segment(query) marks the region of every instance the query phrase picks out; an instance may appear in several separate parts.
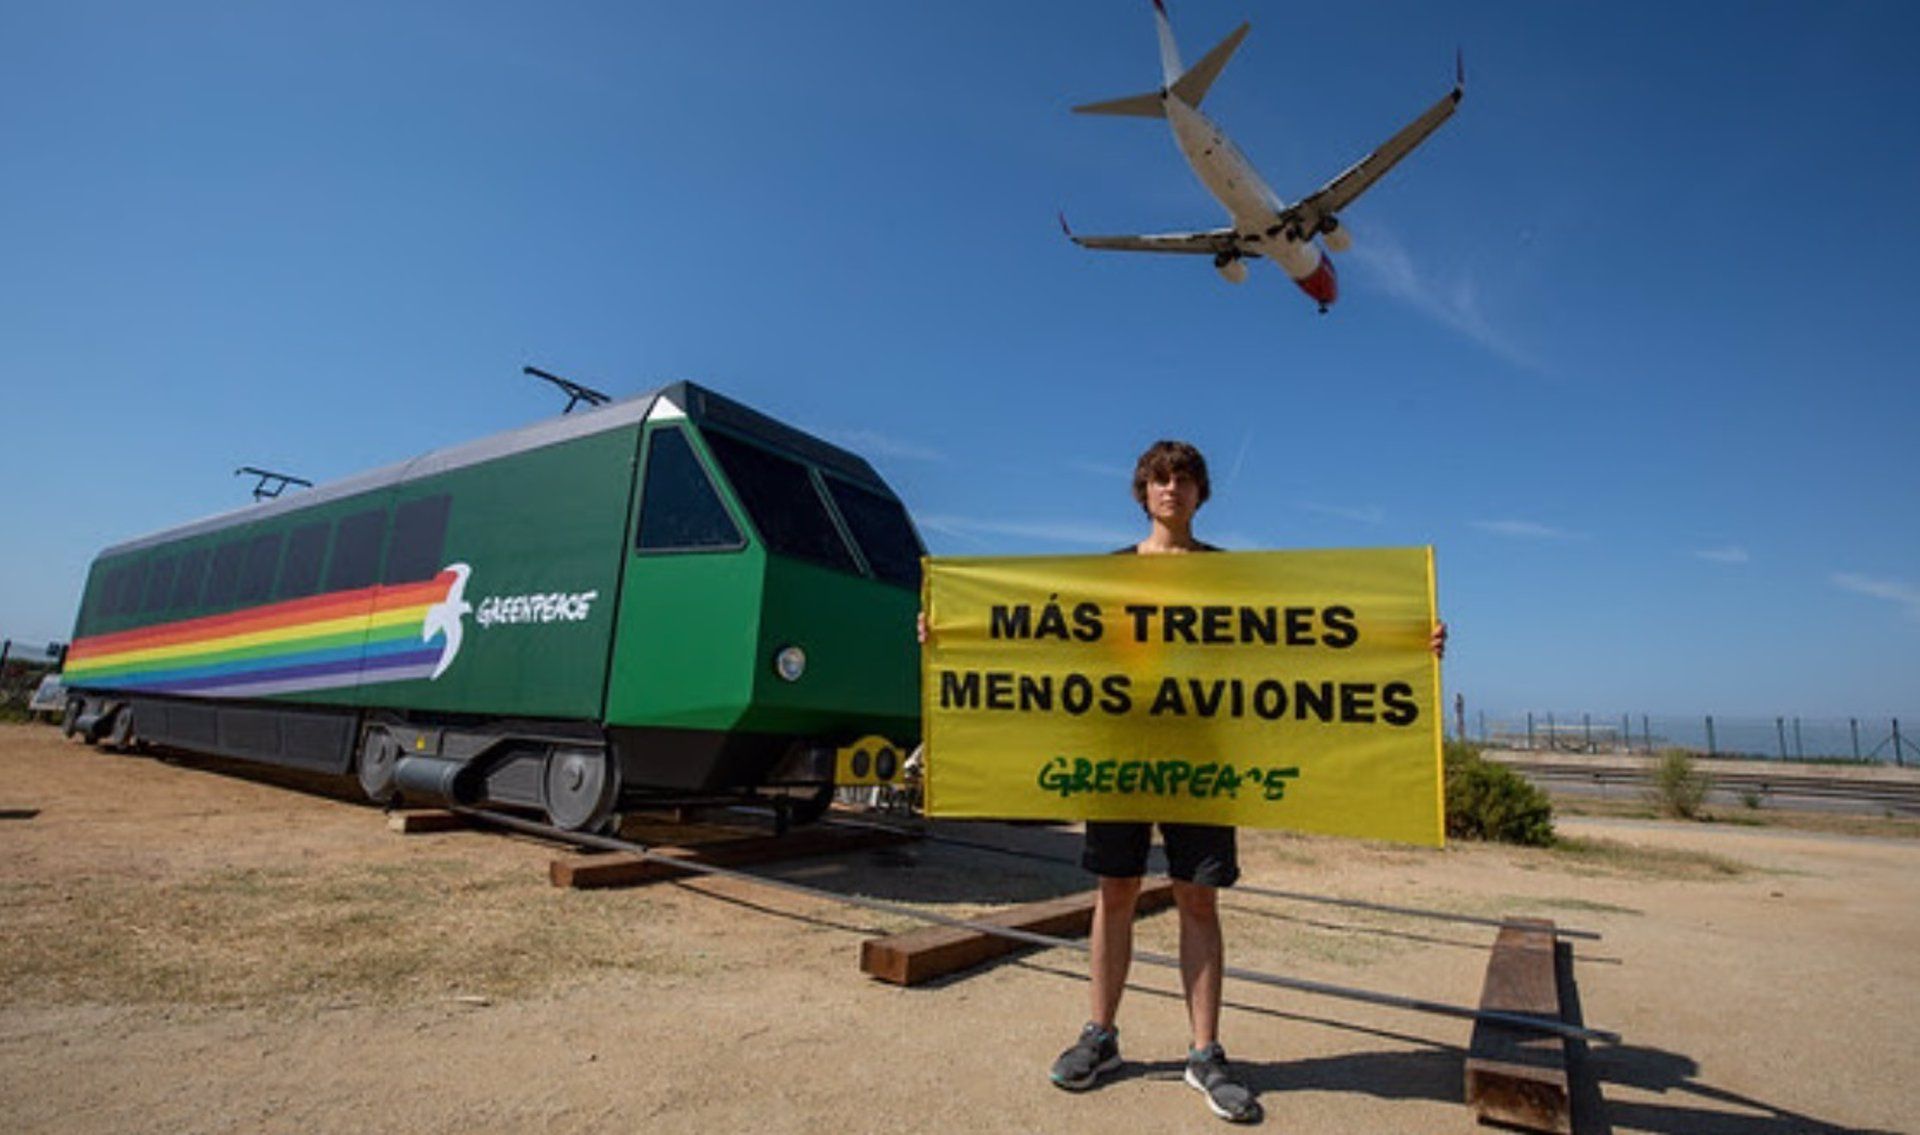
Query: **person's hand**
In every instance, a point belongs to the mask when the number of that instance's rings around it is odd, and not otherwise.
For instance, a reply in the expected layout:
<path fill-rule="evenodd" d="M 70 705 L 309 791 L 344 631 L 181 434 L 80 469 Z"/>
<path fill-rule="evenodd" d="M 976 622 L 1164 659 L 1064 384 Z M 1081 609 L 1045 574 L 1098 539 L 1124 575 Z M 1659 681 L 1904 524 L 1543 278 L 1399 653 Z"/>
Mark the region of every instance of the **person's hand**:
<path fill-rule="evenodd" d="M 1447 624 L 1441 621 L 1437 621 L 1432 630 L 1430 640 L 1430 648 L 1437 659 L 1444 659 L 1448 633 Z"/>
<path fill-rule="evenodd" d="M 929 629 L 925 610 L 920 610 L 916 616 L 916 629 L 917 641 L 924 646 L 929 641 Z"/>

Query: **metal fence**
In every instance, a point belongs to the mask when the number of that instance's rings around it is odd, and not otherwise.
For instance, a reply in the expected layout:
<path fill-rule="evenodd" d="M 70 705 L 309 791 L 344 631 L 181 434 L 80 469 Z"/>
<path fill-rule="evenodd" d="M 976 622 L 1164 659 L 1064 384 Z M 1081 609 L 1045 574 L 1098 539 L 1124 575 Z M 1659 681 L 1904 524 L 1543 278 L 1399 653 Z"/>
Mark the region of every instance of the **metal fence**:
<path fill-rule="evenodd" d="M 1901 765 L 1920 764 L 1920 717 L 1908 719 L 1905 727 L 1898 717 L 1694 716 L 1539 711 L 1493 715 L 1481 711 L 1470 720 L 1457 708 L 1449 733 L 1487 746 L 1534 751 L 1649 754 L 1676 748 L 1714 756 L 1785 760 L 1852 761 Z"/>

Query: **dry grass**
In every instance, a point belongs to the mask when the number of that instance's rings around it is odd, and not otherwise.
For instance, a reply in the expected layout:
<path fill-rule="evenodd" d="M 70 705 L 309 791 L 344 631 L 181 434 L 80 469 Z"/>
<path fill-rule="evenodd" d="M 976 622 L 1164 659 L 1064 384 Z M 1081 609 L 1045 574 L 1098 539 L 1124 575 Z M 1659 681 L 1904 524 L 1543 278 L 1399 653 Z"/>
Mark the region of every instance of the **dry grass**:
<path fill-rule="evenodd" d="M 8 884 L 0 888 L 0 998 L 10 1003 L 267 1004 L 306 1000 L 394 1002 L 460 995 L 511 996 L 568 983 L 602 971 L 695 972 L 704 963 L 660 931 L 653 902 L 635 894 L 583 896 L 554 889 L 524 871 L 476 870 L 469 865 L 426 861 L 411 864 L 346 867 L 318 871 L 229 869 L 175 883 L 92 876 L 54 884 Z"/>
<path fill-rule="evenodd" d="M 1727 857 L 1707 852 L 1642 846 L 1600 838 L 1573 837 L 1559 839 L 1554 847 L 1542 853 L 1576 874 L 1615 874 L 1667 880 L 1714 880 L 1738 877 L 1752 870 L 1749 866 Z"/>

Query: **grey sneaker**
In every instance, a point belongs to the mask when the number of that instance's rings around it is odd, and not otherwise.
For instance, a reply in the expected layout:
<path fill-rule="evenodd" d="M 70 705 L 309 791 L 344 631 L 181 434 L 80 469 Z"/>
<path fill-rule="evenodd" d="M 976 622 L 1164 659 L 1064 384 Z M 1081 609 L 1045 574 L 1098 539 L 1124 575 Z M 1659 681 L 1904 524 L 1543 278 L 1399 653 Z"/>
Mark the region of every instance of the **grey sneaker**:
<path fill-rule="evenodd" d="M 1184 1079 L 1186 1083 L 1203 1093 L 1212 1112 L 1221 1118 L 1235 1123 L 1255 1123 L 1263 1117 L 1263 1111 L 1254 1093 L 1234 1076 L 1221 1046 L 1216 1043 L 1204 1049 L 1189 1051 Z"/>
<path fill-rule="evenodd" d="M 1060 1055 L 1051 1068 L 1051 1080 L 1057 1087 L 1072 1091 L 1084 1091 L 1094 1086 L 1100 1076 L 1121 1067 L 1122 1061 L 1117 1045 L 1118 1029 L 1104 1028 L 1090 1021 L 1084 1026 L 1076 1043 Z"/>

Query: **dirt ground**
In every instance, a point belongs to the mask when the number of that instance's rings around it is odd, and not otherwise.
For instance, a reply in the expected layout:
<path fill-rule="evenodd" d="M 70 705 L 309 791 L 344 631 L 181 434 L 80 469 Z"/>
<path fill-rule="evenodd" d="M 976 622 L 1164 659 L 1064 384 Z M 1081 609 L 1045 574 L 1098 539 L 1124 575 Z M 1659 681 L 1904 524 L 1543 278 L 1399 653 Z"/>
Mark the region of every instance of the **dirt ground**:
<path fill-rule="evenodd" d="M 552 848 L 494 833 L 392 834 L 375 808 L 205 766 L 96 752 L 41 726 L 0 726 L 0 815 L 0 850 L 0 1129 L 24 1132 L 815 1132 L 1223 1130 L 1178 1077 L 1186 1033 L 1175 974 L 1138 967 L 1121 1016 L 1126 1069 L 1097 1091 L 1073 1096 L 1050 1087 L 1044 1070 L 1085 1018 L 1084 956 L 1065 950 L 1034 953 L 927 988 L 900 990 L 862 977 L 856 961 L 863 936 L 905 928 L 901 920 L 735 881 L 696 881 L 615 891 L 563 892 L 545 881 Z M 1920 1070 L 1920 840 L 1590 817 L 1562 819 L 1569 847 L 1548 851 L 1459 844 L 1442 852 L 1243 832 L 1247 883 L 1479 915 L 1536 915 L 1605 936 L 1574 944 L 1583 1018 L 1624 1038 L 1589 1050 L 1579 1131 L 1783 1135 L 1788 1132 L 1913 1131 Z M 1442 1132 L 1474 1129 L 1461 1097 L 1467 1022 L 1230 982 L 1224 1041 L 1267 1105 L 1265 1129 L 1296 1132 Z M 1467 1005 L 1477 1001 L 1492 931 L 1471 925 L 1374 914 L 1234 892 L 1222 900 L 1232 965 Z M 1077 868 L 929 842 L 791 864 L 778 873 L 825 888 L 963 914 L 1084 889 Z M 938 825 L 935 830 L 1070 859 L 1078 838 L 1066 828 Z M 1173 952 L 1173 916 L 1141 921 L 1141 948 Z"/>

